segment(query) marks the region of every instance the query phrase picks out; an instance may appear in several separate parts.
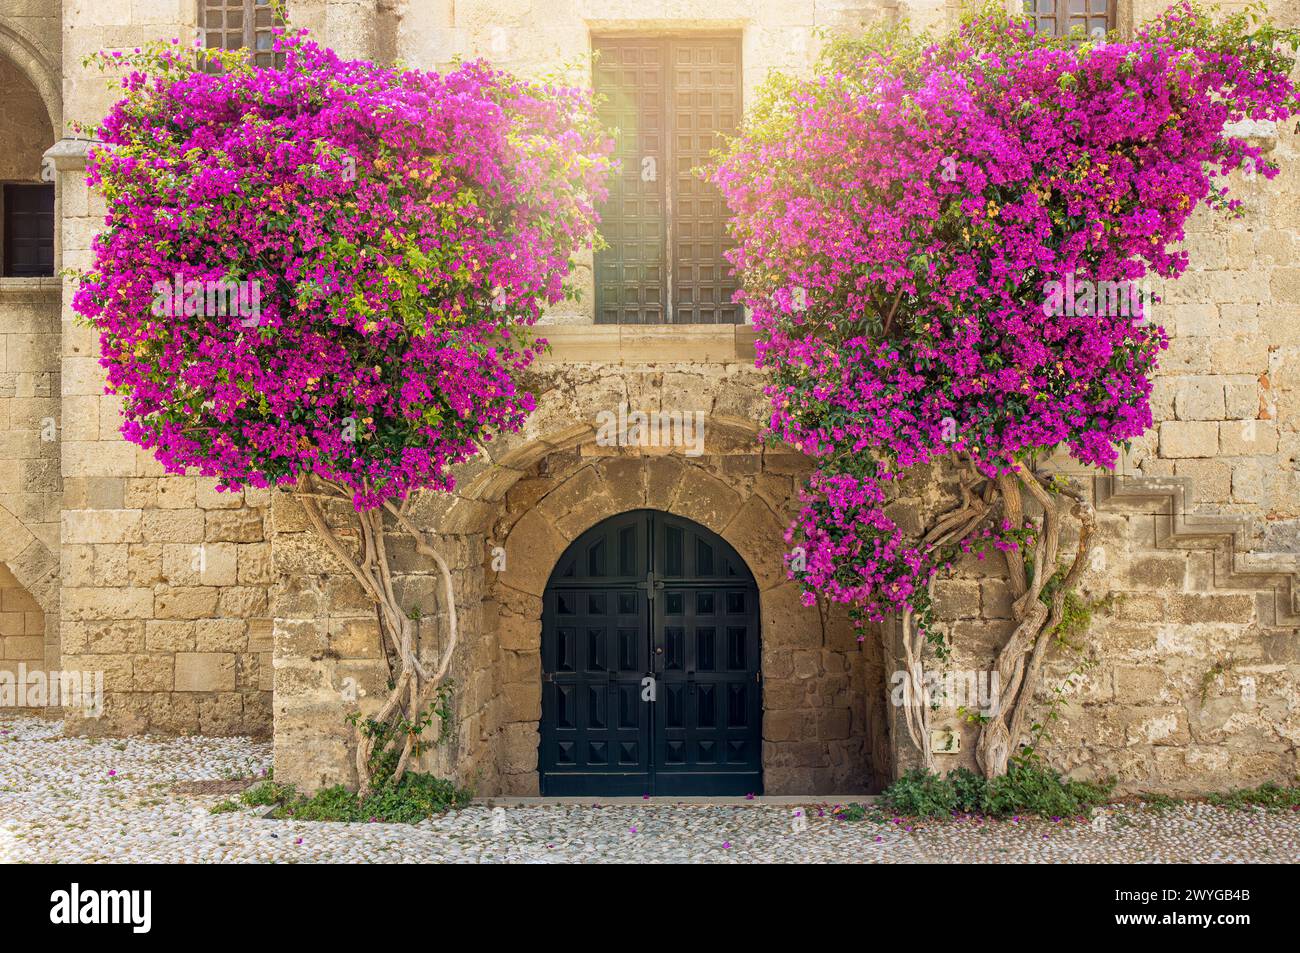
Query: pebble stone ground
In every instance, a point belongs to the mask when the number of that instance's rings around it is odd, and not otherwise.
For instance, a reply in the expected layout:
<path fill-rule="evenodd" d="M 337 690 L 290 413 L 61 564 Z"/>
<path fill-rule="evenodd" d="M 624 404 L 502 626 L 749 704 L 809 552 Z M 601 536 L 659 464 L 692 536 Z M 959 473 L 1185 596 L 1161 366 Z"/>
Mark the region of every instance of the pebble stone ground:
<path fill-rule="evenodd" d="M 0 719 L 0 862 L 721 862 L 969 863 L 990 862 L 1294 862 L 1300 859 L 1300 812 L 1227 811 L 1201 804 L 1156 811 L 1117 806 L 1106 810 L 1097 825 L 1035 820 L 984 822 L 974 819 L 931 824 L 848 822 L 834 819 L 830 805 L 686 805 L 654 800 L 630 805 L 476 806 L 415 825 L 314 823 L 266 820 L 252 811 L 212 815 L 207 810 L 222 797 L 174 794 L 175 783 L 257 777 L 271 765 L 270 745 L 237 738 L 148 738 L 100 740 L 60 737 L 58 722 L 12 717 Z"/>

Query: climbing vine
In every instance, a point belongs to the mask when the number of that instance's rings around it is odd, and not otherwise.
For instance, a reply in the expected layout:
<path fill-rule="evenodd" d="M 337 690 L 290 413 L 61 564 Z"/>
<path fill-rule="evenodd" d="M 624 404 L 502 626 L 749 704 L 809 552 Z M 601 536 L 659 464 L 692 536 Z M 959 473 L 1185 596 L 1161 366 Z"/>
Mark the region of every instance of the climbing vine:
<path fill-rule="evenodd" d="M 123 398 L 124 437 L 151 452 L 167 471 L 217 477 L 219 490 L 270 486 L 291 492 L 332 557 L 376 607 L 389 670 L 388 693 L 353 717 L 360 795 L 365 798 L 376 775 L 400 782 L 435 721 L 447 731 L 447 681 L 459 628 L 451 569 L 436 539 L 413 514 L 419 493 L 452 490 L 452 467 L 480 453 L 498 433 L 519 429 L 534 403 L 520 379 L 544 345 L 528 333 L 543 308 L 575 293 L 567 283 L 573 253 L 591 244 L 611 148 L 584 91 L 525 82 L 477 61 L 439 75 L 342 59 L 300 34 L 279 34 L 275 42 L 283 67 L 255 69 L 240 52 L 184 51 L 176 43 L 98 57 L 102 66 L 125 71 L 122 99 L 108 112 L 89 163 L 88 182 L 102 192 L 109 212 L 72 305 L 98 329 L 109 390 Z M 441 585 L 445 629 L 439 639 L 422 639 L 419 618 L 404 608 L 388 535 L 409 535 L 417 555 L 432 561 Z"/>
<path fill-rule="evenodd" d="M 965 555 L 992 547 L 1005 558 L 1014 627 L 993 662 L 1001 693 L 997 710 L 981 720 L 976 759 L 988 777 L 1002 775 L 1030 728 L 1028 715 L 1053 638 L 1069 614 L 1095 544 L 1096 520 L 1089 498 L 1069 481 L 1043 473 L 1038 461 L 1059 448 L 1082 464 L 1112 467 L 1122 446 L 1151 427 L 1151 377 L 1168 336 L 1150 320 L 1144 278 L 1177 278 L 1189 263 L 1179 246 L 1188 217 L 1202 204 L 1231 213 L 1239 207 L 1220 183 L 1236 169 L 1271 179 L 1277 171 L 1238 123 L 1281 123 L 1300 106 L 1290 75 L 1300 34 L 1271 27 L 1257 9 L 1219 19 L 1190 3 L 1178 3 L 1126 41 L 1043 37 L 995 4 L 974 12 L 955 32 L 936 38 L 893 26 L 829 45 L 812 79 L 771 78 L 742 131 L 710 172 L 731 206 L 741 293 L 758 329 L 757 363 L 770 372 L 770 434 L 811 456 L 816 464 L 788 538 L 799 546 L 788 566 L 810 605 L 819 595 L 848 606 L 860 626 L 895 616 L 903 627 L 898 664 L 915 674 L 935 652 L 933 599 L 936 580 Z M 944 474 L 947 504 L 925 513 L 922 530 L 904 530 L 896 518 L 902 478 L 922 466 Z M 927 766 L 931 763 L 927 705 L 906 705 L 905 727 Z"/>

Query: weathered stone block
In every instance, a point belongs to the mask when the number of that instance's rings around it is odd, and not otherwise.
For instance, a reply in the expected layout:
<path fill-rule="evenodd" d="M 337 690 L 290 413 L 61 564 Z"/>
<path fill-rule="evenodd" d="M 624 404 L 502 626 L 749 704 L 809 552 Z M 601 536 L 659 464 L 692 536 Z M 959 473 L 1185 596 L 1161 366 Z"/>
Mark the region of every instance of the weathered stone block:
<path fill-rule="evenodd" d="M 1190 376 L 1178 379 L 1175 400 L 1175 412 L 1180 420 L 1222 420 L 1225 416 L 1224 386 L 1221 379 L 1213 377 Z"/>
<path fill-rule="evenodd" d="M 195 622 L 150 620 L 144 623 L 144 647 L 151 652 L 175 652 L 193 651 L 195 647 Z"/>
<path fill-rule="evenodd" d="M 192 653 L 178 653 L 175 657 L 175 690 L 179 692 L 233 691 L 235 687 L 235 656 L 229 653 L 196 652 Z"/>
<path fill-rule="evenodd" d="M 1277 453 L 1279 435 L 1275 421 L 1251 420 L 1242 421 L 1225 421 L 1219 425 L 1219 442 L 1220 452 L 1229 456 L 1264 455 Z"/>
<path fill-rule="evenodd" d="M 263 539 L 263 517 L 260 511 L 248 509 L 221 511 L 206 510 L 206 539 L 209 543 L 218 541 L 247 543 L 258 542 Z"/>
<path fill-rule="evenodd" d="M 1218 424 L 1211 421 L 1166 421 L 1160 424 L 1160 455 L 1167 458 L 1192 457 L 1213 457 L 1218 451 Z"/>
<path fill-rule="evenodd" d="M 126 543 L 142 541 L 142 512 L 137 510 L 74 510 L 63 513 L 63 540 L 72 543 Z"/>
<path fill-rule="evenodd" d="M 197 652 L 243 652 L 247 647 L 247 624 L 241 619 L 220 619 L 204 618 L 195 622 L 195 648 Z"/>
<path fill-rule="evenodd" d="M 220 590 L 214 587 L 159 586 L 154 600 L 155 617 L 159 619 L 197 619 L 216 615 L 218 597 Z"/>
<path fill-rule="evenodd" d="M 942 619 L 970 618 L 977 617 L 980 613 L 980 583 L 972 580 L 945 579 L 936 581 L 934 601 L 935 610 Z"/>

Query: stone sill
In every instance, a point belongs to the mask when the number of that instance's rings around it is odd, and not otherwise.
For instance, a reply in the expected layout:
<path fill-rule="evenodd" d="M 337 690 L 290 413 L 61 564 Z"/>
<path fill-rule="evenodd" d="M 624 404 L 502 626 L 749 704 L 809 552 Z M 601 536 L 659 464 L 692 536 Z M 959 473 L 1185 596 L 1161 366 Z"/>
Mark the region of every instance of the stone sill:
<path fill-rule="evenodd" d="M 15 298 L 30 299 L 34 297 L 56 297 L 61 294 L 62 286 L 62 279 L 57 276 L 49 277 L 0 277 L 0 302 L 6 298 Z"/>
<path fill-rule="evenodd" d="M 752 325 L 556 325 L 536 327 L 536 334 L 551 345 L 550 352 L 542 356 L 541 361 L 548 364 L 597 363 L 622 365 L 687 363 L 706 364 L 752 364 L 755 356 L 754 344 L 756 333 Z"/>

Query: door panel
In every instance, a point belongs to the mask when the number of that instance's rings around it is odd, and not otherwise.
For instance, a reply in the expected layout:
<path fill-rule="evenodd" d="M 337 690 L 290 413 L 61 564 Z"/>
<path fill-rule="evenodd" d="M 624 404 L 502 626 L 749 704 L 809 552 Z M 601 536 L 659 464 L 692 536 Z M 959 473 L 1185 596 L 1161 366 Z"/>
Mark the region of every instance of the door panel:
<path fill-rule="evenodd" d="M 613 518 L 585 533 L 562 556 L 544 594 L 542 653 L 544 685 L 539 760 L 543 795 L 673 794 L 678 795 L 761 793 L 761 696 L 757 589 L 751 574 L 731 547 L 701 526 L 669 514 L 643 510 Z M 655 677 L 655 698 L 646 699 L 642 679 Z"/>
<path fill-rule="evenodd" d="M 648 39 L 597 42 L 594 75 L 596 88 L 605 98 L 597 113 L 604 127 L 617 129 L 615 156 L 620 162 L 620 172 L 609 181 L 609 197 L 602 208 L 600 230 L 608 246 L 595 254 L 597 323 L 641 324 L 664 323 L 667 305 L 666 214 L 664 197 L 665 115 L 664 88 L 667 52 L 659 40 Z"/>

